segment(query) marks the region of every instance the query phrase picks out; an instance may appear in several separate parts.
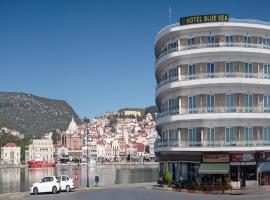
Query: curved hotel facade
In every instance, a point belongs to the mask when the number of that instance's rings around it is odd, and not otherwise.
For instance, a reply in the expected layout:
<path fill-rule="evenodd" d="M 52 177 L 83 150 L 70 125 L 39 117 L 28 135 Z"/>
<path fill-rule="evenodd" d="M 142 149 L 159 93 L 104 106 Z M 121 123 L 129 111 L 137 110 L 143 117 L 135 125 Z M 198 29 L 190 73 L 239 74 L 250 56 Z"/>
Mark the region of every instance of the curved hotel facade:
<path fill-rule="evenodd" d="M 160 176 L 164 175 L 165 169 L 169 170 L 174 180 L 184 180 L 191 183 L 201 176 L 230 177 L 232 187 L 245 187 L 270 184 L 270 165 L 268 161 L 270 157 L 270 24 L 263 22 L 231 19 L 222 22 L 179 24 L 170 25 L 162 29 L 157 35 L 155 41 L 155 54 L 156 58 L 155 75 L 157 83 L 156 90 L 156 104 L 158 109 L 157 120 L 157 128 L 160 138 L 156 143 L 155 150 L 157 159 L 160 163 Z"/>

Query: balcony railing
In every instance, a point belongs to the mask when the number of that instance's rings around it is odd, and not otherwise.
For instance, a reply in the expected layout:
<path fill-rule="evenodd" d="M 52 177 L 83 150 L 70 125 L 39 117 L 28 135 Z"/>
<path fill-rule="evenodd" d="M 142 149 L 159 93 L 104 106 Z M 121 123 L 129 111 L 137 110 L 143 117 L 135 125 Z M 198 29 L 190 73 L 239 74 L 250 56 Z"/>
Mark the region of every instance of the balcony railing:
<path fill-rule="evenodd" d="M 190 108 L 185 106 L 181 106 L 180 109 L 174 109 L 165 111 L 158 113 L 157 114 L 157 119 L 167 116 L 172 115 L 179 115 L 194 114 L 213 113 L 268 113 L 270 112 L 270 108 L 268 107 L 259 107 L 239 106 L 226 106 L 214 105 L 216 106 L 208 107 L 196 107 Z"/>
<path fill-rule="evenodd" d="M 235 72 L 234 72 L 216 72 L 212 73 L 203 73 L 188 75 L 181 75 L 180 80 L 178 76 L 176 77 L 168 78 L 164 80 L 163 80 L 156 86 L 156 90 L 157 89 L 166 84 L 169 83 L 181 81 L 191 80 L 200 79 L 222 78 L 247 78 L 266 79 L 270 79 L 270 74 L 256 73 Z"/>
<path fill-rule="evenodd" d="M 194 49 L 206 48 L 223 47 L 237 47 L 252 48 L 269 49 L 270 49 L 270 45 L 268 44 L 252 43 L 236 42 L 232 42 L 226 43 L 220 42 L 218 43 L 208 43 L 196 44 L 184 46 L 180 46 L 180 48 L 175 48 L 174 50 L 166 51 L 163 52 L 158 55 L 156 59 L 156 63 L 157 63 L 159 59 L 160 59 L 166 55 L 171 53 L 173 52 L 189 50 Z"/>
<path fill-rule="evenodd" d="M 220 139 L 222 140 L 207 141 L 209 140 L 199 141 L 186 141 L 174 140 L 160 141 L 156 141 L 155 144 L 155 148 L 177 147 L 186 148 L 208 147 L 255 147 L 266 146 L 270 146 L 270 141 L 268 140 L 252 140 L 254 139 L 246 140 L 232 140 Z"/>

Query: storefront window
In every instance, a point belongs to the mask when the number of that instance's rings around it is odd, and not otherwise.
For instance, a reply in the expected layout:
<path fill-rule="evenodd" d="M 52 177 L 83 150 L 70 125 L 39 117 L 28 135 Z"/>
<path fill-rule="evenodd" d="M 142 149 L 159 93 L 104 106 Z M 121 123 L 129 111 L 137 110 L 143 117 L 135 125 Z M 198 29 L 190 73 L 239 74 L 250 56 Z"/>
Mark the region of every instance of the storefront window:
<path fill-rule="evenodd" d="M 256 180 L 256 166 L 254 165 L 250 166 L 246 166 L 246 180 Z"/>
<path fill-rule="evenodd" d="M 159 167 L 159 177 L 160 177 L 164 176 L 165 172 L 165 164 L 162 162 L 160 162 Z"/>
<path fill-rule="evenodd" d="M 238 166 L 231 166 L 230 169 L 230 177 L 231 181 L 238 181 Z"/>
<path fill-rule="evenodd" d="M 186 180 L 187 182 L 188 178 L 188 163 L 181 163 L 181 174 L 182 180 Z"/>

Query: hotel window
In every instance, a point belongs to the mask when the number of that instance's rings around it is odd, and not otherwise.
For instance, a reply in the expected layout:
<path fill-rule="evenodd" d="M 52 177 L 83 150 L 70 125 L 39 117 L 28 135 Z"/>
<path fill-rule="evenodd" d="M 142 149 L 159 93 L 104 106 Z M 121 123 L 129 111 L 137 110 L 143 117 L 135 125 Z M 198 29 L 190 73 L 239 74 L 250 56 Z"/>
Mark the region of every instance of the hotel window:
<path fill-rule="evenodd" d="M 231 145 L 233 141 L 234 129 L 231 127 L 226 127 L 225 130 L 225 140 L 227 145 Z"/>
<path fill-rule="evenodd" d="M 215 42 L 215 36 L 208 36 L 208 46 L 211 46 L 209 47 L 214 46 Z"/>
<path fill-rule="evenodd" d="M 214 110 L 214 102 L 215 98 L 214 100 L 214 94 L 209 94 L 211 95 L 207 95 L 207 112 L 213 112 Z"/>
<path fill-rule="evenodd" d="M 173 80 L 177 78 L 178 76 L 178 67 L 174 67 L 176 68 L 169 69 L 169 79 L 173 79 Z"/>
<path fill-rule="evenodd" d="M 226 94 L 226 102 L 227 112 L 234 112 L 235 111 L 234 104 L 234 94 Z"/>
<path fill-rule="evenodd" d="M 174 99 L 169 99 L 169 110 L 173 111 L 172 115 L 173 114 L 174 114 L 178 112 L 179 108 L 179 98 L 172 98 Z"/>
<path fill-rule="evenodd" d="M 167 134 L 167 130 L 163 130 L 162 133 L 162 139 L 161 137 L 162 141 L 162 145 L 164 146 L 167 146 L 167 142 L 168 138 Z"/>
<path fill-rule="evenodd" d="M 174 42 L 168 44 L 168 53 L 176 51 L 178 51 L 178 41 L 174 41 Z"/>
<path fill-rule="evenodd" d="M 252 142 L 253 138 L 253 128 L 251 127 L 245 127 L 244 130 L 244 135 L 245 143 L 246 143 L 250 144 L 248 143 Z"/>
<path fill-rule="evenodd" d="M 207 77 L 209 78 L 213 78 L 214 76 L 214 63 L 207 63 Z"/>
<path fill-rule="evenodd" d="M 188 71 L 189 79 L 192 80 L 190 79 L 195 79 L 196 74 L 195 73 L 195 64 L 191 65 L 188 66 Z"/>
<path fill-rule="evenodd" d="M 244 66 L 245 77 L 253 78 L 252 77 L 252 73 L 253 69 L 252 71 L 253 66 L 252 63 L 245 63 Z"/>
<path fill-rule="evenodd" d="M 207 139 L 208 145 L 211 145 L 209 146 L 214 145 L 215 139 L 215 128 L 207 128 Z"/>
<path fill-rule="evenodd" d="M 264 112 L 270 112 L 270 95 L 264 95 Z"/>
<path fill-rule="evenodd" d="M 264 127 L 263 130 L 263 141 L 268 144 L 269 144 L 270 140 L 270 127 Z"/>
<path fill-rule="evenodd" d="M 226 65 L 226 77 L 232 77 L 233 75 L 234 70 L 234 66 L 232 62 L 227 62 Z"/>
<path fill-rule="evenodd" d="M 195 113 L 196 111 L 196 96 L 190 96 L 189 95 L 188 100 L 189 113 Z"/>
<path fill-rule="evenodd" d="M 226 46 L 232 46 L 233 42 L 233 36 L 226 36 Z"/>
<path fill-rule="evenodd" d="M 169 134 L 170 146 L 178 146 L 178 142 L 179 134 L 178 135 L 179 131 L 176 129 L 172 130 L 169 130 Z"/>
<path fill-rule="evenodd" d="M 189 146 L 198 146 L 197 133 L 197 129 L 195 128 L 189 128 L 188 131 L 188 142 Z"/>
<path fill-rule="evenodd" d="M 263 48 L 268 48 L 269 44 L 270 40 L 269 42 L 269 39 L 265 38 L 262 38 L 262 42 Z"/>
<path fill-rule="evenodd" d="M 189 49 L 193 48 L 194 44 L 194 38 L 188 38 L 188 47 Z"/>
<path fill-rule="evenodd" d="M 269 79 L 270 77 L 270 64 L 264 64 L 264 78 L 265 78 Z"/>
<path fill-rule="evenodd" d="M 245 111 L 248 112 L 252 112 L 252 109 L 253 105 L 252 107 L 253 103 L 253 95 L 251 94 L 245 94 L 244 97 L 244 101 Z"/>
<path fill-rule="evenodd" d="M 251 47 L 252 43 L 252 40 L 250 36 L 244 36 L 244 46 Z"/>
<path fill-rule="evenodd" d="M 167 72 L 166 72 L 162 74 L 161 77 L 161 81 L 163 82 L 167 80 Z"/>

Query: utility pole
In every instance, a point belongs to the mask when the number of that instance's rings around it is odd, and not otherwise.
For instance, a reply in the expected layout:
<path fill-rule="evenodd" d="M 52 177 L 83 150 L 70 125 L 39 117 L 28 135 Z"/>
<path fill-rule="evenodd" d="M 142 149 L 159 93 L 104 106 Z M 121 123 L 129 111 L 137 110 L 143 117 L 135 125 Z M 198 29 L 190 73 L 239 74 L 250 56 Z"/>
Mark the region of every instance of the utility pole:
<path fill-rule="evenodd" d="M 86 140 L 87 144 L 87 159 L 86 157 L 87 165 L 87 169 L 86 167 L 87 173 L 87 187 L 89 187 L 89 154 L 88 139 L 88 129 L 85 130 L 86 136 L 86 138 L 87 142 Z"/>

